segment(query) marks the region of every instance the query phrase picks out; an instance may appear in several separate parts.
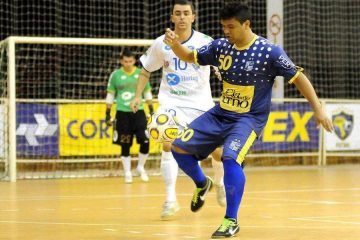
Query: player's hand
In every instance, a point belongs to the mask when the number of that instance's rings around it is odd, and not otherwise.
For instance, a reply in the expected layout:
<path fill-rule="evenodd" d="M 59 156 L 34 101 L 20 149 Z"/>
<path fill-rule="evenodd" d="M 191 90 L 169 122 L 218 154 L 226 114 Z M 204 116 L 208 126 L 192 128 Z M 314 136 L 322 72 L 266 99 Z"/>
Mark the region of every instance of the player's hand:
<path fill-rule="evenodd" d="M 314 111 L 314 117 L 317 123 L 317 127 L 320 128 L 320 126 L 323 126 L 325 130 L 329 132 L 333 132 L 334 131 L 334 127 L 332 122 L 327 116 L 323 108 L 318 109 L 320 110 Z"/>
<path fill-rule="evenodd" d="M 164 40 L 163 40 L 165 44 L 166 44 L 171 47 L 175 45 L 177 42 L 178 44 L 178 35 L 176 35 L 174 31 L 173 31 L 169 28 L 167 28 L 165 32 Z"/>
<path fill-rule="evenodd" d="M 140 98 L 136 97 L 131 101 L 130 106 L 130 107 L 134 114 L 135 113 L 139 110 L 138 109 L 140 104 Z"/>
<path fill-rule="evenodd" d="M 107 126 L 112 126 L 111 114 L 110 113 L 111 110 L 110 109 L 106 109 L 106 114 L 105 121 Z"/>

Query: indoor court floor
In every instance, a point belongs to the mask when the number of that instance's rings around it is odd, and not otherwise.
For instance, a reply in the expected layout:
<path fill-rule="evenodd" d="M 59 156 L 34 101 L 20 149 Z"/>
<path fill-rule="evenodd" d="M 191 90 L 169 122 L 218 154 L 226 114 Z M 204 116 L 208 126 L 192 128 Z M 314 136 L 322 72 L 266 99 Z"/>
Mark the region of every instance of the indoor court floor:
<path fill-rule="evenodd" d="M 63 179 L 41 180 L 19 180 L 15 183 L 0 182 L 0 240 L 91 240 L 139 240 L 144 239 L 155 240 L 210 239 L 211 235 L 221 223 L 225 209 L 217 205 L 214 191 L 209 194 L 202 210 L 193 214 L 189 208 L 194 186 L 186 176 L 179 176 L 177 184 L 178 198 L 181 208 L 176 217 L 168 221 L 161 221 L 159 216 L 165 196 L 163 183 L 160 176 L 152 176 L 149 183 L 143 183 L 137 176 L 132 184 L 124 184 L 122 178 Z M 249 240 L 320 240 L 360 240 L 360 165 L 321 166 L 304 167 L 246 168 L 247 183 L 239 215 L 240 231 L 234 239 Z"/>

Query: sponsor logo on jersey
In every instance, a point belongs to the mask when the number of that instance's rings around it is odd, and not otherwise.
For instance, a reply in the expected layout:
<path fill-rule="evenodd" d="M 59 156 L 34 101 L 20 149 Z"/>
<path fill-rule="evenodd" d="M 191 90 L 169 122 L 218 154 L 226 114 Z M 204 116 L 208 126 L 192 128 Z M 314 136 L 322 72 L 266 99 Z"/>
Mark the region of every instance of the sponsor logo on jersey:
<path fill-rule="evenodd" d="M 132 99 L 133 95 L 131 92 L 123 92 L 121 96 L 121 97 L 124 101 Z"/>
<path fill-rule="evenodd" d="M 289 59 L 282 55 L 281 54 L 278 60 L 278 61 L 283 68 L 288 69 L 295 68 L 295 66 Z"/>
<path fill-rule="evenodd" d="M 182 80 L 182 82 L 195 81 L 199 81 L 199 77 L 197 76 L 180 76 L 176 74 L 172 73 L 168 74 L 166 76 L 167 83 L 171 86 L 174 86 L 179 84 Z"/>
<path fill-rule="evenodd" d="M 186 96 L 187 95 L 187 91 L 181 90 L 170 90 L 170 93 L 175 95 L 182 96 Z"/>
<path fill-rule="evenodd" d="M 223 87 L 224 89 L 220 100 L 220 104 L 221 108 L 231 111 L 239 113 L 242 113 L 249 112 L 251 107 L 254 94 L 255 88 L 254 86 L 241 86 L 230 84 L 226 82 L 224 82 Z"/>
<path fill-rule="evenodd" d="M 174 86 L 180 83 L 180 77 L 176 74 L 171 73 L 167 75 L 166 78 L 167 82 L 170 86 Z"/>

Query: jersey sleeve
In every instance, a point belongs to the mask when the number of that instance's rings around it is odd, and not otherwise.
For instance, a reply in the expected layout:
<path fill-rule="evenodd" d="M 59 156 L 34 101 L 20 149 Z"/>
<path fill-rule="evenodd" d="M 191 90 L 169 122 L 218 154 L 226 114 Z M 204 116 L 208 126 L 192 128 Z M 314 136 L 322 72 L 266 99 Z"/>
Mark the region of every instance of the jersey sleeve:
<path fill-rule="evenodd" d="M 163 59 L 161 56 L 162 41 L 161 38 L 157 38 L 144 54 L 140 57 L 140 61 L 142 65 L 143 68 L 149 72 L 153 72 L 159 69 L 163 66 Z"/>
<path fill-rule="evenodd" d="M 288 81 L 288 83 L 292 83 L 297 77 L 303 69 L 303 68 L 296 66 L 295 65 L 290 59 L 282 48 L 278 46 L 277 45 L 274 49 L 273 57 L 274 61 L 273 62 L 273 66 L 276 70 L 276 75 L 279 76 L 283 76 L 286 81 Z"/>
<path fill-rule="evenodd" d="M 196 64 L 204 66 L 205 65 L 210 65 L 217 66 L 218 64 L 216 49 L 217 41 L 215 40 L 216 41 L 212 41 L 206 45 L 194 51 L 194 56 L 195 62 Z"/>
<path fill-rule="evenodd" d="M 107 92 L 114 93 L 116 92 L 115 80 L 116 70 L 112 72 L 109 78 L 107 88 Z"/>

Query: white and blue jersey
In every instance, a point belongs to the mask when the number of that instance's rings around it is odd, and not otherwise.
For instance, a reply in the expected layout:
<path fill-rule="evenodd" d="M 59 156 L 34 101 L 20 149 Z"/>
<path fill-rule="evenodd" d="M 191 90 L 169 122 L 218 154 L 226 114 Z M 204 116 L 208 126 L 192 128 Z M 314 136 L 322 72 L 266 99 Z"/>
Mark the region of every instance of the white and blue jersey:
<path fill-rule="evenodd" d="M 290 83 L 296 78 L 302 69 L 295 66 L 286 54 L 282 48 L 271 43 L 266 39 L 255 35 L 252 41 L 245 47 L 239 48 L 224 38 L 218 39 L 194 51 L 195 61 L 200 65 L 211 65 L 218 66 L 220 72 L 223 80 L 223 88 L 220 103 L 198 118 L 190 124 L 189 128 L 173 143 L 181 148 L 202 158 L 205 157 L 214 150 L 217 146 L 224 145 L 224 152 L 223 157 L 231 157 L 241 163 L 249 149 L 266 124 L 270 110 L 271 102 L 271 93 L 274 80 L 276 76 L 282 76 Z"/>
<path fill-rule="evenodd" d="M 187 63 L 179 59 L 174 53 L 171 48 L 164 43 L 164 35 L 157 38 L 146 52 L 140 58 L 143 68 L 149 72 L 153 72 L 161 68 L 162 68 L 162 77 L 159 90 L 158 97 L 159 104 L 163 107 L 169 108 L 174 107 L 178 107 L 206 111 L 214 106 L 210 86 L 210 66 L 202 66 L 192 63 Z M 180 44 L 192 50 L 199 48 L 211 42 L 214 39 L 193 29 L 191 36 L 185 41 Z"/>

